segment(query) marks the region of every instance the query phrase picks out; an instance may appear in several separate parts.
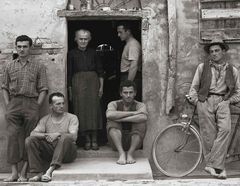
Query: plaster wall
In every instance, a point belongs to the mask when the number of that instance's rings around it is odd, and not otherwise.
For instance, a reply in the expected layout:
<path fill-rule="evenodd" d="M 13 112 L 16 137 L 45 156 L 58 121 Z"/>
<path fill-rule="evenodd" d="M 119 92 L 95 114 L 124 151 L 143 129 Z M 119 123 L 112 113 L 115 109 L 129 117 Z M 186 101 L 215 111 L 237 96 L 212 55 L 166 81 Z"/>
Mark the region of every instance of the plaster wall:
<path fill-rule="evenodd" d="M 156 170 L 153 164 L 151 156 L 152 144 L 155 137 L 164 127 L 174 122 L 182 108 L 184 96 L 188 91 L 197 65 L 206 57 L 202 47 L 199 43 L 198 22 L 199 9 L 198 11 L 198 0 L 176 0 L 177 22 L 177 54 L 176 58 L 177 62 L 177 69 L 174 101 L 175 99 L 175 106 L 169 116 L 165 114 L 167 84 L 168 82 L 168 69 L 169 65 L 168 50 L 169 42 L 168 23 L 167 0 L 146 0 L 141 3 L 143 8 L 149 9 L 151 13 L 148 20 L 149 24 L 149 28 L 145 33 L 146 40 L 142 41 L 145 51 L 143 58 L 143 100 L 146 104 L 149 112 L 149 116 L 147 124 L 148 128 L 144 142 L 143 151 L 149 158 L 153 169 Z M 26 34 L 33 38 L 40 37 L 45 38 L 49 38 L 60 46 L 58 49 L 36 49 L 33 53 L 33 58 L 46 65 L 49 82 L 50 92 L 58 90 L 66 93 L 65 80 L 65 65 L 67 49 L 67 31 L 66 20 L 57 16 L 57 10 L 65 9 L 66 4 L 65 0 L 51 1 L 53 0 L 43 0 L 39 1 L 35 0 L 20 0 L 16 1 L 2 0 L 0 3 L 0 20 L 1 24 L 0 31 L 0 68 L 0 84 L 2 80 L 2 68 L 6 61 L 10 60 L 14 46 L 14 41 L 17 35 Z M 6 163 L 6 123 L 4 119 L 5 107 L 1 91 L 0 94 L 0 163 L 0 172 L 10 171 Z M 230 44 L 229 56 L 234 64 L 239 68 L 239 60 L 240 46 L 237 44 Z M 42 109 L 42 115 L 48 112 L 46 102 Z"/>
<path fill-rule="evenodd" d="M 202 44 L 200 44 L 199 33 L 198 28 L 199 30 L 199 19 L 198 21 L 199 13 L 199 0 L 182 0 L 177 2 L 177 20 L 178 38 L 177 43 L 178 47 L 177 52 L 177 71 L 176 94 L 175 98 L 176 102 L 175 113 L 179 113 L 182 109 L 184 97 L 188 92 L 195 72 L 195 71 L 198 64 L 203 62 L 207 57 Z M 240 47 L 238 43 L 232 44 L 234 43 L 229 43 L 230 48 L 227 54 L 230 61 L 233 65 L 239 69 L 240 67 L 239 59 L 240 59 L 239 51 Z"/>
<path fill-rule="evenodd" d="M 17 0 L 19 1 L 2 0 L 0 3 L 0 20 L 1 24 L 0 31 L 0 72 L 0 85 L 2 82 L 2 75 L 3 67 L 9 59 L 11 60 L 14 47 L 15 38 L 19 35 L 25 34 L 34 39 L 38 37 L 43 38 L 50 38 L 52 42 L 56 42 L 59 46 L 58 50 L 50 48 L 46 49 L 34 49 L 32 57 L 36 60 L 46 65 L 49 84 L 49 94 L 53 91 L 58 91 L 65 92 L 65 60 L 67 49 L 65 46 L 67 41 L 66 36 L 67 35 L 66 28 L 66 22 L 64 18 L 59 18 L 56 14 L 58 9 L 64 9 L 66 4 L 64 0 L 53 1 L 51 0 L 40 0 L 42 1 L 34 0 Z M 7 141 L 6 136 L 6 122 L 4 118 L 5 108 L 1 90 L 0 95 L 0 163 L 0 172 L 5 172 L 9 170 L 9 167 L 6 163 L 7 156 L 6 151 L 6 145 Z M 41 115 L 47 114 L 48 110 L 47 103 L 45 102 L 41 110 Z"/>
<path fill-rule="evenodd" d="M 2 24 L 0 31 L 0 51 L 0 62 L 1 68 L 0 75 L 2 75 L 2 68 L 11 57 L 14 50 L 14 41 L 17 36 L 23 34 L 29 35 L 32 38 L 48 38 L 62 47 L 55 49 L 41 49 L 35 48 L 32 53 L 33 58 L 46 65 L 47 69 L 50 91 L 51 92 L 56 90 L 66 92 L 65 81 L 65 64 L 67 49 L 67 31 L 66 20 L 57 16 L 57 10 L 65 9 L 66 4 L 65 0 L 56 1 L 46 0 L 39 1 L 35 0 L 31 1 L 25 0 L 14 1 L 2 0 L 0 4 L 1 9 L 0 14 L 0 20 Z M 166 46 L 168 46 L 167 17 L 167 5 L 165 0 L 157 1 L 149 1 L 151 0 L 142 2 L 142 7 L 149 7 L 151 11 L 151 17 L 148 19 L 150 24 L 147 36 L 147 40 L 142 42 L 147 45 L 144 57 L 143 72 L 143 81 L 144 85 L 143 92 L 143 100 L 147 105 L 149 113 L 148 129 L 144 143 L 144 150 L 147 156 L 151 156 L 151 145 L 156 132 L 160 131 L 161 128 L 167 124 L 168 117 L 164 115 L 166 87 L 167 81 L 167 66 L 168 50 Z M 9 171 L 9 167 L 6 163 L 6 122 L 4 118 L 5 108 L 1 92 L 0 97 L 0 112 L 1 110 L 0 120 L 1 124 L 0 143 L 0 172 L 4 172 Z M 40 114 L 44 115 L 48 112 L 47 103 L 45 103 Z M 0 76 L 0 84 L 2 80 L 2 76 Z"/>

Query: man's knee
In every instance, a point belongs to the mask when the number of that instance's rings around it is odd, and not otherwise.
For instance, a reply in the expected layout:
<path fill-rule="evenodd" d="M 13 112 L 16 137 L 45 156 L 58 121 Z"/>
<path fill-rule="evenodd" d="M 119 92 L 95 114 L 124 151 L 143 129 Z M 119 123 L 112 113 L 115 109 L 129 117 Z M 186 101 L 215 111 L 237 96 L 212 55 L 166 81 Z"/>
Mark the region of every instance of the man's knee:
<path fill-rule="evenodd" d="M 73 142 L 73 138 L 72 137 L 68 135 L 62 134 L 59 139 L 58 141 L 64 143 L 72 143 Z"/>
<path fill-rule="evenodd" d="M 115 136 L 122 135 L 122 133 L 120 129 L 112 127 L 112 128 L 109 129 L 109 135 L 111 136 Z"/>
<path fill-rule="evenodd" d="M 28 147 L 32 146 L 34 142 L 35 142 L 39 139 L 35 136 L 30 136 L 26 138 L 25 141 L 25 146 Z"/>
<path fill-rule="evenodd" d="M 110 119 L 107 123 L 106 129 L 107 127 L 107 133 L 108 133 L 111 131 L 109 130 L 113 128 L 121 130 L 122 126 L 121 128 L 121 123 L 120 122 L 110 121 Z"/>
<path fill-rule="evenodd" d="M 136 134 L 137 135 L 141 138 L 142 141 L 145 136 L 146 132 L 146 123 L 139 123 L 137 124 L 133 124 L 132 127 L 132 132 L 131 130 L 132 135 Z"/>

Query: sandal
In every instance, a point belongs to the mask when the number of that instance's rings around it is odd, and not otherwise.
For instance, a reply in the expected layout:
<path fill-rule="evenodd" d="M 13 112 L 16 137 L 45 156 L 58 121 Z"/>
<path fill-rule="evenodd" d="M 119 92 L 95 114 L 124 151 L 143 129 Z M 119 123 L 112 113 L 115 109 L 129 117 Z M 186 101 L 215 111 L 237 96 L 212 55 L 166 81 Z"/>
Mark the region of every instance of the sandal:
<path fill-rule="evenodd" d="M 41 181 L 44 182 L 50 182 L 52 179 L 52 177 L 46 174 L 44 174 L 43 176 L 42 174 Z"/>

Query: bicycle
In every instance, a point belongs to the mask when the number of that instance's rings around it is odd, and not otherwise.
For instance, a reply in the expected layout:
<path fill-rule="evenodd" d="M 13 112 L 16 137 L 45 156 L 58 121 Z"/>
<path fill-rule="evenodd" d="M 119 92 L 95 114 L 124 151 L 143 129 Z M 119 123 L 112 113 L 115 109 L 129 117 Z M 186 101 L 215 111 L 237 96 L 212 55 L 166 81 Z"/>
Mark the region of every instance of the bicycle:
<path fill-rule="evenodd" d="M 182 177 L 187 175 L 194 171 L 198 165 L 199 165 L 203 158 L 203 154 L 202 139 L 198 130 L 198 126 L 194 121 L 194 117 L 196 109 L 196 106 L 194 106 L 194 110 L 192 115 L 190 118 L 185 114 L 182 115 L 182 121 L 175 124 L 172 124 L 162 130 L 156 137 L 153 144 L 152 153 L 154 162 L 156 166 L 164 175 L 172 177 Z M 234 139 L 236 134 L 236 130 L 234 130 L 228 150 L 230 150 L 230 148 L 233 144 Z M 240 121 L 240 115 L 236 123 L 235 128 L 239 125 Z M 237 156 L 234 153 L 232 156 Z M 228 155 L 228 159 L 231 156 L 231 155 Z M 240 157 L 238 152 L 238 156 L 240 160 Z M 237 114 L 239 114 L 239 110 Z"/>

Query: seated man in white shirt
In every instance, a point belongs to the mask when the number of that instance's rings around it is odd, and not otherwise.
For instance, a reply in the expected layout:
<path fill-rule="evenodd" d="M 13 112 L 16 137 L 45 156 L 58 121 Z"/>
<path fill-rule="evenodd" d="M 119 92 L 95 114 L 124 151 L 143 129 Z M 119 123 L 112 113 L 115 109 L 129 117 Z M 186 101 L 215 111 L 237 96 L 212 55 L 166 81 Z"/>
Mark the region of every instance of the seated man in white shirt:
<path fill-rule="evenodd" d="M 50 108 L 52 112 L 41 119 L 38 124 L 36 128 L 32 131 L 30 136 L 26 139 L 25 144 L 28 156 L 29 166 L 31 173 L 37 173 L 37 175 L 29 179 L 29 181 L 42 181 L 46 182 L 51 181 L 53 171 L 61 166 L 62 163 L 68 163 L 74 161 L 76 157 L 77 153 L 77 148 L 75 142 L 77 138 L 78 128 L 79 123 L 77 116 L 66 112 L 64 112 L 64 94 L 57 92 L 56 93 L 52 93 L 49 97 Z M 46 172 L 45 171 L 43 160 L 50 162 L 50 165 Z"/>

